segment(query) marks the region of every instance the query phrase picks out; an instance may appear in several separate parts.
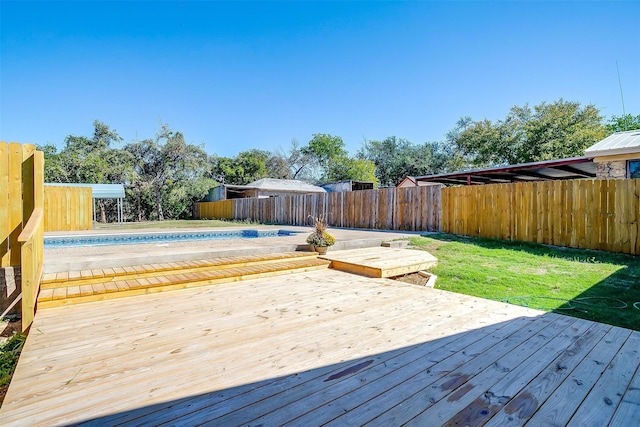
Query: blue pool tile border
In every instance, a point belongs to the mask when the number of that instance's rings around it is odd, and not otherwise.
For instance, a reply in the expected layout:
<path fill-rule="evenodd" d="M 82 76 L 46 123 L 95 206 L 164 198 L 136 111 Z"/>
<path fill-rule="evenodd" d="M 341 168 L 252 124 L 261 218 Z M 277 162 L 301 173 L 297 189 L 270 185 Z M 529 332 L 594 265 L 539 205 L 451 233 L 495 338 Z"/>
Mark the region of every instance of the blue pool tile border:
<path fill-rule="evenodd" d="M 48 236 L 44 238 L 44 248 L 56 248 L 89 246 L 103 246 L 171 242 L 211 240 L 226 240 L 244 238 L 277 237 L 282 236 L 289 236 L 298 234 L 301 232 L 288 230 L 258 230 L 251 229 L 247 230 L 222 231 L 208 232 L 170 232 L 148 233 L 132 233 L 122 234 L 100 235 L 62 236 Z"/>

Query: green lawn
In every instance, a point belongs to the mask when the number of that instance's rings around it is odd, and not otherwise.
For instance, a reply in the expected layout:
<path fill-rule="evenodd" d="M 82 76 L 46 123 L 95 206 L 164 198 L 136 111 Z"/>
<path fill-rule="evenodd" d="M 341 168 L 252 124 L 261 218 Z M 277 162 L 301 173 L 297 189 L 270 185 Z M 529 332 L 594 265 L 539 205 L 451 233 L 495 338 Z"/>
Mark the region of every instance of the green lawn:
<path fill-rule="evenodd" d="M 9 384 L 21 351 L 26 337 L 22 334 L 14 334 L 9 340 L 2 344 L 0 344 L 0 387 L 5 386 Z"/>
<path fill-rule="evenodd" d="M 633 329 L 640 330 L 640 257 L 587 250 L 561 248 L 529 243 L 461 237 L 443 234 L 411 239 L 414 246 L 430 252 L 439 259 L 439 265 L 432 271 L 438 276 L 436 288 L 545 310 Z"/>
<path fill-rule="evenodd" d="M 146 229 L 150 228 L 155 229 L 184 228 L 203 228 L 247 226 L 252 225 L 256 225 L 257 223 L 234 221 L 212 220 L 167 220 L 163 221 L 155 221 L 129 222 L 121 224 L 113 223 L 96 223 L 96 229 L 99 230 L 126 229 Z"/>

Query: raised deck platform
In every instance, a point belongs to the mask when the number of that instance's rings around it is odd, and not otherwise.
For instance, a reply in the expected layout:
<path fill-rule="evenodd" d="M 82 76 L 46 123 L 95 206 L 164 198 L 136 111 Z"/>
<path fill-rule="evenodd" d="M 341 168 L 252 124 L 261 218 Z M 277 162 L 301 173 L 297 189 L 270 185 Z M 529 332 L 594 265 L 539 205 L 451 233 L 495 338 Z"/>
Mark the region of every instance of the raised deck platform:
<path fill-rule="evenodd" d="M 375 247 L 350 250 L 337 251 L 328 256 L 319 258 L 317 253 L 304 251 L 260 254 L 229 257 L 221 257 L 118 267 L 107 264 L 101 268 L 50 273 L 44 275 L 38 300 L 39 309 L 58 306 L 140 295 L 245 280 L 309 271 L 331 267 L 340 270 L 372 277 L 386 277 L 418 271 L 433 266 L 437 262 L 434 257 L 425 252 Z"/>
<path fill-rule="evenodd" d="M 90 425 L 321 425 L 476 425 L 590 425 L 635 426 L 640 416 L 640 332 L 384 279 L 372 279 L 332 270 L 324 270 L 118 299 L 38 310 L 0 416 L 3 426 L 53 426 L 86 422 Z"/>
<path fill-rule="evenodd" d="M 119 267 L 109 267 L 86 270 L 44 274 L 37 306 L 43 308 L 147 294 L 208 285 L 289 274 L 328 268 L 331 262 L 317 258 L 317 252 L 288 252 L 283 253 L 214 258 Z"/>
<path fill-rule="evenodd" d="M 331 261 L 331 267 L 343 271 L 375 278 L 382 278 L 393 277 L 415 272 L 422 270 L 427 270 L 437 265 L 437 259 L 432 255 L 427 252 L 423 251 L 403 249 L 387 247 L 374 247 L 364 249 L 331 251 L 319 258 Z"/>

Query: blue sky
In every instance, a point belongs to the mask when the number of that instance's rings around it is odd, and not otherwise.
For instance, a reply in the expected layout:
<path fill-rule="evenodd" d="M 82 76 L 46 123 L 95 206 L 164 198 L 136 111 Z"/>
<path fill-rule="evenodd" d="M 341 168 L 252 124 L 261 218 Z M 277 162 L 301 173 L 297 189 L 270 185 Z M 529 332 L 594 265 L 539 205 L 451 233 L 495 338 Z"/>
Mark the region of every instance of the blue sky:
<path fill-rule="evenodd" d="M 183 132 L 188 142 L 204 145 L 209 153 L 228 157 L 253 147 L 271 151 L 288 147 L 293 137 L 304 145 L 315 132 L 341 136 L 353 154 L 365 139 L 383 139 L 394 134 L 416 143 L 442 140 L 460 116 L 493 120 L 504 118 L 511 106 L 563 99 L 596 105 L 606 117 L 623 114 L 615 65 L 618 61 L 627 113 L 640 114 L 640 2 L 204 2 L 200 1 L 14 2 L 1 0 L 0 7 L 0 140 L 40 144 L 53 143 L 61 147 L 67 134 L 91 136 L 93 120 L 99 119 L 118 131 L 126 142 L 155 136 L 161 122 Z"/>

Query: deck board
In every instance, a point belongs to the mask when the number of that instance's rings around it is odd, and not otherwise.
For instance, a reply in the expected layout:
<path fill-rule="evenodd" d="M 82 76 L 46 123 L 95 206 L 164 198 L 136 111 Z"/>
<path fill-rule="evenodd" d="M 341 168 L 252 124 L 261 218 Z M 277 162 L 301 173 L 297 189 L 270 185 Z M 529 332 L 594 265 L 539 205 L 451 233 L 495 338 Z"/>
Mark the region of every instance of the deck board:
<path fill-rule="evenodd" d="M 68 306 L 39 309 L 0 415 L 3 425 L 66 425 L 88 420 L 90 426 L 135 423 L 150 425 L 238 424 L 345 425 L 394 425 L 407 421 L 419 425 L 435 425 L 458 421 L 502 425 L 506 418 L 512 425 L 599 421 L 622 425 L 638 418 L 637 393 L 640 333 L 573 318 L 384 279 L 372 279 L 331 270 L 322 270 Z M 612 400 L 609 410 L 601 410 L 605 398 Z M 596 417 L 589 409 L 598 408 Z"/>
<path fill-rule="evenodd" d="M 428 269 L 437 265 L 437 259 L 432 255 L 424 251 L 411 250 L 395 248 L 379 247 L 358 249 L 329 252 L 325 255 L 320 256 L 320 258 L 332 261 L 332 268 L 369 277 L 383 278 L 381 277 L 393 277 Z"/>

